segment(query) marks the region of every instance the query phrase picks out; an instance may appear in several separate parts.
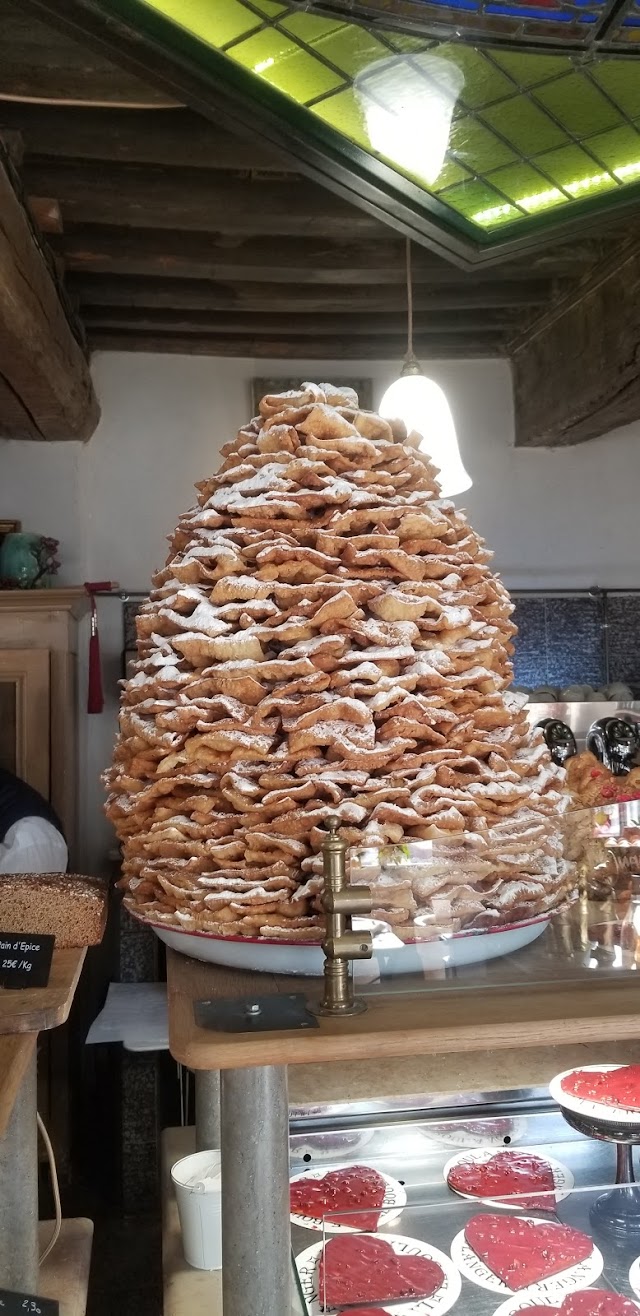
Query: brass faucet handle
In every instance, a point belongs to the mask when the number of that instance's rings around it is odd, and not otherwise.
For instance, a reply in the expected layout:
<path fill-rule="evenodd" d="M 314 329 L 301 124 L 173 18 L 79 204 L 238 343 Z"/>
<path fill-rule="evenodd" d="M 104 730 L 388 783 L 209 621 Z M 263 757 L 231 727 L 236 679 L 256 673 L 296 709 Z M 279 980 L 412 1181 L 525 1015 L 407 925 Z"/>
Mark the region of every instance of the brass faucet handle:
<path fill-rule="evenodd" d="M 338 936 L 328 936 L 323 943 L 323 949 L 327 959 L 332 960 L 370 959 L 373 954 L 373 943 L 371 933 L 350 930 Z"/>
<path fill-rule="evenodd" d="M 326 912 L 345 915 L 367 915 L 371 913 L 373 906 L 373 901 L 370 887 L 365 885 L 347 885 L 342 890 L 336 891 L 327 886 L 323 899 L 323 904 Z"/>

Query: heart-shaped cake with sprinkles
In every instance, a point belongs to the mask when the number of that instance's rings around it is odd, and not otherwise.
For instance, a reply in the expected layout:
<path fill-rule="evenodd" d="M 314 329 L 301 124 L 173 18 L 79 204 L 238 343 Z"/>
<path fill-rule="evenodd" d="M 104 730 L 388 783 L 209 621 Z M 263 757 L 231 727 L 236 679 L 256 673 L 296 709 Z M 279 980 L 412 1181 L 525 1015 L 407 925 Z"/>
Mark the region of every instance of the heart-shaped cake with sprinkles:
<path fill-rule="evenodd" d="M 516 1291 L 526 1288 L 585 1261 L 593 1251 L 592 1239 L 577 1229 L 558 1223 L 536 1222 L 518 1217 L 490 1214 L 478 1214 L 465 1225 L 465 1238 L 468 1244 L 489 1269 L 511 1290 Z"/>

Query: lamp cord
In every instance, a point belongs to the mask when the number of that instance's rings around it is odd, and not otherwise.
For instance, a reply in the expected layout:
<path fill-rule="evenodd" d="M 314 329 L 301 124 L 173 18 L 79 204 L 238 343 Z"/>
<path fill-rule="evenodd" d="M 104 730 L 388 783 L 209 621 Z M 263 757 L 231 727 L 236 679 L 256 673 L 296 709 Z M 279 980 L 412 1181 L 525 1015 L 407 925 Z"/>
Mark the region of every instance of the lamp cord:
<path fill-rule="evenodd" d="M 411 359 L 413 356 L 413 300 L 412 277 L 411 244 L 411 240 L 407 236 L 406 241 L 406 276 L 407 298 L 407 358 Z"/>
<path fill-rule="evenodd" d="M 62 1214 L 60 1194 L 56 1164 L 53 1148 L 46 1128 L 39 1112 L 37 1118 L 38 1129 L 44 1142 L 49 1163 L 55 1210 L 55 1222 L 53 1231 L 49 1242 L 39 1259 L 39 1263 L 41 1266 L 48 1257 L 58 1241 L 62 1225 Z"/>

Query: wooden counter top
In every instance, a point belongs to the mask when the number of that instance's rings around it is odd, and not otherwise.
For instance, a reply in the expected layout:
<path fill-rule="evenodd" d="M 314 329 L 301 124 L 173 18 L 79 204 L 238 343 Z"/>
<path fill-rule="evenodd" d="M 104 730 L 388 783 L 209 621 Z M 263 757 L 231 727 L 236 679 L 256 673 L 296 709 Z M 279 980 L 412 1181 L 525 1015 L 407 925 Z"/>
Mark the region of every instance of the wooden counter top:
<path fill-rule="evenodd" d="M 266 1065 L 293 1065 L 392 1058 L 591 1043 L 640 1038 L 640 997 L 635 985 L 612 976 L 590 977 L 539 988 L 523 977 L 521 989 L 501 982 L 498 972 L 495 983 L 464 990 L 450 985 L 424 992 L 368 995 L 366 1013 L 346 1019 L 320 1019 L 318 1029 L 234 1034 L 202 1029 L 195 1022 L 193 1002 L 211 998 L 243 998 L 274 993 L 319 993 L 318 981 L 239 972 L 197 962 L 170 950 L 168 958 L 169 1046 L 174 1058 L 194 1070 L 238 1068 Z"/>
<path fill-rule="evenodd" d="M 54 950 L 48 987 L 44 988 L 28 988 L 17 990 L 0 988 L 0 1035 L 23 1033 L 35 1033 L 52 1029 L 64 1023 L 68 1017 L 71 1006 L 86 954 L 86 948 L 78 949 Z"/>

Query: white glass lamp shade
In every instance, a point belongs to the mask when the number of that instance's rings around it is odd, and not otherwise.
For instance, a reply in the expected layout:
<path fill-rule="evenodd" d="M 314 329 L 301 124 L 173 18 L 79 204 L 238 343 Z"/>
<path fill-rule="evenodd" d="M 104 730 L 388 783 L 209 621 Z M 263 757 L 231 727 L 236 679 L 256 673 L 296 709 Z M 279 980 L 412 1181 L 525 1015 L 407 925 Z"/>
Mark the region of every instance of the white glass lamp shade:
<path fill-rule="evenodd" d="M 355 77 L 354 89 L 365 118 L 369 139 L 373 149 L 392 163 L 429 184 L 434 183 L 441 172 L 449 140 L 453 112 L 464 83 L 463 73 L 452 62 L 426 51 L 410 55 L 400 55 L 379 61 Z"/>
<path fill-rule="evenodd" d="M 462 462 L 453 418 L 446 395 L 437 383 L 421 374 L 409 374 L 397 379 L 385 392 L 379 407 L 380 415 L 388 419 L 403 419 L 408 431 L 414 430 L 424 436 L 420 448 L 429 455 L 440 471 L 439 479 L 443 497 L 450 497 L 463 492 L 471 487 L 472 481 Z"/>

